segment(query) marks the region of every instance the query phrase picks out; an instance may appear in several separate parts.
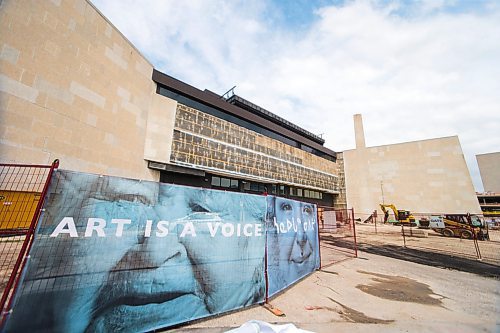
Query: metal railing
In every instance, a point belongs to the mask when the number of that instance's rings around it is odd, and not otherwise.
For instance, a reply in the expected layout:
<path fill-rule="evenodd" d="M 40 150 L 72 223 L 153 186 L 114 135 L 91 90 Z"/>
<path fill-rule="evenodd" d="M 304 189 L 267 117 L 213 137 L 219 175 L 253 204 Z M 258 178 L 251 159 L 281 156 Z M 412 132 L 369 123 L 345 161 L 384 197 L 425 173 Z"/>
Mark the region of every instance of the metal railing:
<path fill-rule="evenodd" d="M 2 293 L 0 301 L 0 328 L 6 316 L 11 309 L 13 295 L 18 283 L 32 243 L 33 237 L 46 193 L 54 170 L 58 168 L 59 162 L 56 160 L 50 165 L 0 164 L 0 252 L 1 256 L 0 263 L 0 289 Z"/>

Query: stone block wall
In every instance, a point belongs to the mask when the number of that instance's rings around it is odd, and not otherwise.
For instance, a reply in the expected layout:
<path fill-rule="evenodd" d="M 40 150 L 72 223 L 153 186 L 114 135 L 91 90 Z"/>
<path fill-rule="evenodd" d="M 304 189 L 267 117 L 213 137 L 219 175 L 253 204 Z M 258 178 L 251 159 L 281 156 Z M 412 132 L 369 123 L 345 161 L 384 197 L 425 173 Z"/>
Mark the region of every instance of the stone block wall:
<path fill-rule="evenodd" d="M 220 171 L 236 175 L 257 177 L 263 181 L 287 183 L 293 185 L 311 187 L 324 191 L 338 191 L 337 164 L 285 144 L 229 122 L 178 103 L 177 109 L 171 159 L 171 163 L 190 166 L 195 165 L 207 170 Z"/>
<path fill-rule="evenodd" d="M 144 153 L 147 122 L 152 96 L 155 92 L 155 85 L 151 79 L 153 67 L 118 30 L 97 11 L 90 2 L 83 0 L 58 0 L 48 1 L 2 0 L 0 7 L 0 162 L 17 163 L 51 163 L 53 159 L 60 158 L 61 168 L 81 171 L 155 180 L 160 176 L 147 168 Z"/>

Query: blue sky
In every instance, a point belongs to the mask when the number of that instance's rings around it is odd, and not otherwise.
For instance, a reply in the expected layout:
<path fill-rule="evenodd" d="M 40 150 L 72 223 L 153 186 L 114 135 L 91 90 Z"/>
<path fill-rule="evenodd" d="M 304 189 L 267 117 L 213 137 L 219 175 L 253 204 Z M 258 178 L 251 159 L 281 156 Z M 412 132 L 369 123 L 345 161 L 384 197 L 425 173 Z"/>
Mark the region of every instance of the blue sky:
<path fill-rule="evenodd" d="M 218 0 L 182 1 L 167 0 L 131 1 L 92 0 L 96 6 L 146 57 L 157 69 L 201 89 L 208 89 L 221 94 L 235 85 L 237 94 L 316 134 L 324 133 L 327 148 L 340 151 L 354 148 L 353 114 L 362 113 L 367 145 L 372 146 L 458 135 L 476 190 L 482 190 L 475 154 L 500 152 L 500 1 L 460 0 L 423 0 L 417 1 L 363 0 L 270 1 Z"/>

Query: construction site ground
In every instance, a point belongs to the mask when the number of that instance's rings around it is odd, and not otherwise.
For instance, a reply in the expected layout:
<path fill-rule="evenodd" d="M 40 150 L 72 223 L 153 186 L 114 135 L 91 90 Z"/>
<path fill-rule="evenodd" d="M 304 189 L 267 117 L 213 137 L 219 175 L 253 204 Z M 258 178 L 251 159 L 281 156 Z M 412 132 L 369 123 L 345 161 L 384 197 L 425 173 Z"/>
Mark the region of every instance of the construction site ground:
<path fill-rule="evenodd" d="M 500 243 L 496 239 L 480 244 L 490 262 L 477 261 L 474 257 L 474 249 L 472 240 L 450 239 L 435 235 L 424 238 L 406 237 L 408 248 L 403 248 L 400 228 L 393 226 L 378 226 L 376 235 L 373 225 L 357 225 L 359 252 L 358 258 L 345 260 L 321 269 L 270 300 L 270 304 L 283 312 L 285 316 L 277 316 L 263 306 L 255 306 L 242 310 L 176 328 L 174 332 L 224 332 L 251 320 L 258 320 L 277 324 L 292 323 L 299 328 L 317 332 L 500 332 L 500 267 L 494 264 L 500 255 Z M 337 257 L 323 252 L 334 251 L 333 247 L 321 247 L 322 257 Z"/>

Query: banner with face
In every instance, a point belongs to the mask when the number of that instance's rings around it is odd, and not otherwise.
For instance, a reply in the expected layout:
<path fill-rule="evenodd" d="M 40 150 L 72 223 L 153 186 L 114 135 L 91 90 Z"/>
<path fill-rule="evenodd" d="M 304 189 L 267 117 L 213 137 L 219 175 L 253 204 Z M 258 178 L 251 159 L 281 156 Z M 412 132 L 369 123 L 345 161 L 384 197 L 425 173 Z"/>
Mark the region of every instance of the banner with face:
<path fill-rule="evenodd" d="M 4 332 L 131 332 L 148 331 L 236 309 L 264 301 L 265 293 L 264 265 L 266 197 L 247 194 L 210 190 L 58 170 L 52 179 L 43 214 L 40 219 L 27 265 L 15 296 L 12 313 L 7 317 Z"/>
<path fill-rule="evenodd" d="M 268 197 L 267 209 L 268 209 L 266 225 L 267 231 L 267 253 L 268 285 L 268 295 L 271 296 L 284 289 L 319 268 L 320 264 L 319 249 L 317 215 L 317 206 L 312 204 L 279 197 Z"/>

